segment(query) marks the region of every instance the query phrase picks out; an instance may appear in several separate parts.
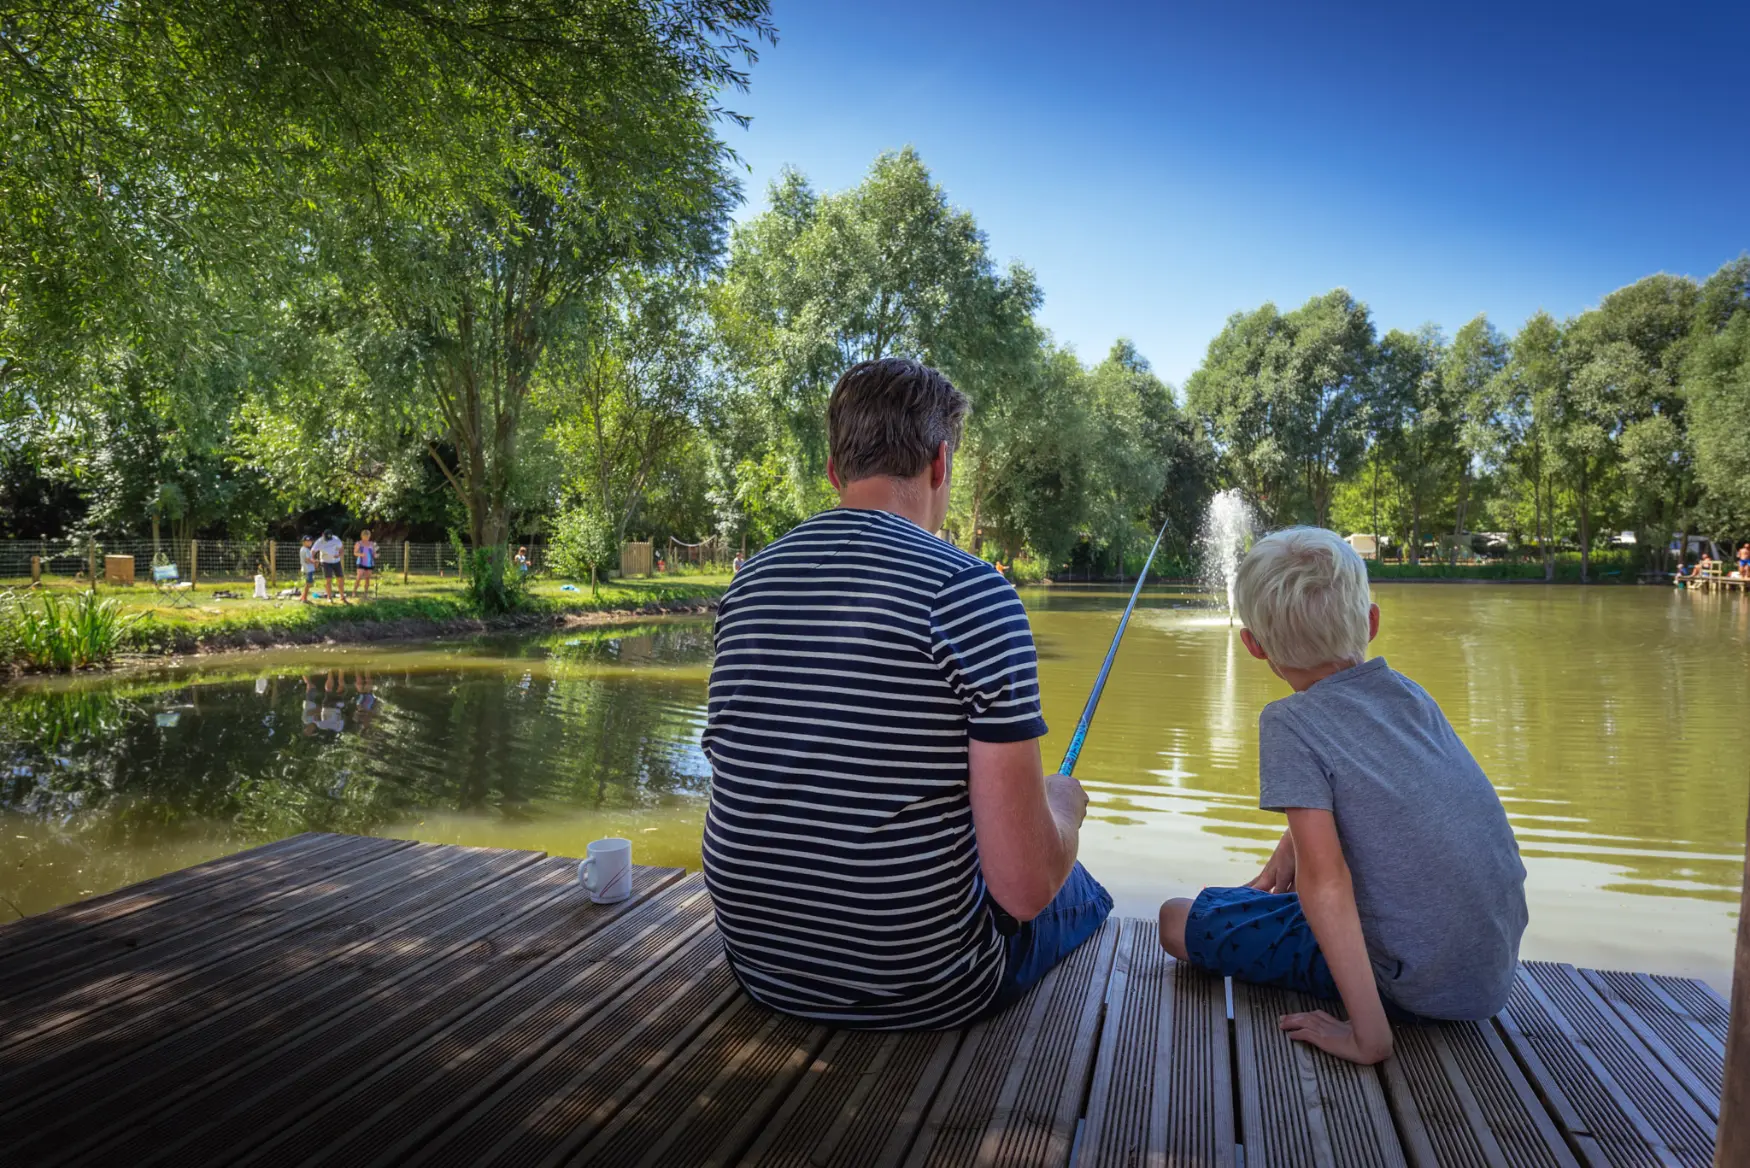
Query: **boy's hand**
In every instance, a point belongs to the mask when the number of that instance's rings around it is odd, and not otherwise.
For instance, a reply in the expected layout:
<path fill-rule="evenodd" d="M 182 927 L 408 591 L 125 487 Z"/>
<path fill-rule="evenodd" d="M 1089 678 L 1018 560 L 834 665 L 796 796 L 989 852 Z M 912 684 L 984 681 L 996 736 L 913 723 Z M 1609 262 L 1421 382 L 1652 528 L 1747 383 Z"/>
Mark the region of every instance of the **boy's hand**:
<path fill-rule="evenodd" d="M 1296 853 L 1292 833 L 1286 831 L 1271 857 L 1258 877 L 1249 883 L 1248 887 L 1275 894 L 1294 892 L 1296 869 Z"/>
<path fill-rule="evenodd" d="M 1312 1012 L 1283 1015 L 1279 1021 L 1280 1028 L 1293 1041 L 1306 1042 L 1342 1059 L 1364 1065 L 1377 1064 L 1392 1055 L 1392 1042 L 1388 1031 L 1383 1043 L 1368 1046 L 1358 1039 L 1351 1024 L 1338 1019 L 1321 1009 Z"/>

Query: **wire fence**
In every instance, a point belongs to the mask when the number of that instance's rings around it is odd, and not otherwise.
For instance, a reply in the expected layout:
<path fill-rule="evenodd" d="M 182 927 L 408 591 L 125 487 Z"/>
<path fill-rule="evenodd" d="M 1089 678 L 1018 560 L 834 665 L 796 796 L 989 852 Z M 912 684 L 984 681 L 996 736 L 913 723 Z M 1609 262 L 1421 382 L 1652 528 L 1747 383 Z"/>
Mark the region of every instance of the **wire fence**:
<path fill-rule="evenodd" d="M 99 581 L 150 583 L 154 565 L 174 566 L 177 580 L 192 582 L 250 582 L 258 572 L 272 583 L 290 583 L 300 579 L 299 543 L 287 541 L 104 539 L 0 540 L 0 580 L 15 582 L 40 579 L 89 580 L 95 575 Z M 455 548 L 449 543 L 398 542 L 377 544 L 376 570 L 380 575 L 395 578 L 454 578 L 459 574 Z M 342 568 L 350 578 L 358 567 L 351 540 L 344 542 L 342 552 Z M 530 548 L 531 567 L 539 567 L 543 559 L 541 548 Z"/>
<path fill-rule="evenodd" d="M 37 580 L 87 581 L 94 577 L 102 584 L 152 583 L 154 566 L 173 568 L 176 581 L 196 583 L 250 583 L 258 572 L 278 587 L 301 581 L 298 541 L 197 540 L 74 537 L 0 541 L 0 583 L 15 584 Z M 689 567 L 699 570 L 726 569 L 733 560 L 736 550 L 720 536 L 689 543 L 671 537 L 664 543 L 627 543 L 622 547 L 643 551 L 630 569 L 622 552 L 622 575 L 642 576 Z M 457 552 L 450 542 L 402 542 L 377 544 L 376 572 L 385 579 L 452 579 L 458 576 Z M 525 550 L 529 571 L 539 571 L 547 566 L 546 547 L 534 544 Z M 351 578 L 358 568 L 352 540 L 345 540 L 342 551 L 343 572 Z"/>

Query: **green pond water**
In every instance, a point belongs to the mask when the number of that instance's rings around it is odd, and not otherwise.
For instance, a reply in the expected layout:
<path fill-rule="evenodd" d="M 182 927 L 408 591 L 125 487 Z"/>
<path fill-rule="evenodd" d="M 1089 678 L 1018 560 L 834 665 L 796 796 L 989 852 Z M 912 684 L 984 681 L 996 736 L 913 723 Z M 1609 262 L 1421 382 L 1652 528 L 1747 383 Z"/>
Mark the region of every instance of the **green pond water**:
<path fill-rule="evenodd" d="M 680 620 L 528 637 L 232 655 L 150 672 L 0 687 L 0 919 L 34 912 L 302 830 L 327 830 L 578 854 L 593 837 L 626 835 L 640 863 L 695 866 L 710 772 L 699 749 L 710 657 L 708 621 Z M 1633 587 L 1386 585 L 1376 590 L 1383 623 L 1375 649 L 1433 693 L 1502 793 L 1527 861 L 1532 919 L 1524 955 L 1703 977 L 1723 988 L 1729 977 L 1750 773 L 1750 598 Z M 1151 915 L 1161 898 L 1252 878 L 1283 821 L 1256 808 L 1256 715 L 1287 688 L 1247 655 L 1224 616 L 1191 606 L 1202 598 L 1160 588 L 1138 608 L 1078 771 L 1093 798 L 1081 853 L 1127 915 Z M 1124 603 L 1121 591 L 1071 588 L 1029 593 L 1048 720 L 1047 765 L 1058 760 Z"/>

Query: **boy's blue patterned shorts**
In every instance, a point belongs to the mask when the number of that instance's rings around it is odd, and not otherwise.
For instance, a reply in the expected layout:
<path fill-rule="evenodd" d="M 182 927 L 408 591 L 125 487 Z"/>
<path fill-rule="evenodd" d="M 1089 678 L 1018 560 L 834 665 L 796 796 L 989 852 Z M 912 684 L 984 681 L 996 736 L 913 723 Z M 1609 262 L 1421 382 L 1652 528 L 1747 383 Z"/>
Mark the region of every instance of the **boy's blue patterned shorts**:
<path fill-rule="evenodd" d="M 1339 991 L 1295 893 L 1274 894 L 1247 887 L 1204 889 L 1195 900 L 1186 921 L 1185 940 L 1189 960 L 1199 967 L 1246 982 L 1286 989 L 1325 999 L 1339 999 Z"/>

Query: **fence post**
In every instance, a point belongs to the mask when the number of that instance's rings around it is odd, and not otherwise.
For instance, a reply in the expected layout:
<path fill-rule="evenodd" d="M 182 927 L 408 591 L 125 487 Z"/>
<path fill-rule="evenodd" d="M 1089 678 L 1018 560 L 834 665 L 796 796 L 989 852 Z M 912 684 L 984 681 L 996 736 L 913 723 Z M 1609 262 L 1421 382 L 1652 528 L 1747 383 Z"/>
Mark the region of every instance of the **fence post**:
<path fill-rule="evenodd" d="M 189 577 L 191 588 L 198 585 L 198 541 L 191 539 L 189 554 Z"/>
<path fill-rule="evenodd" d="M 38 555 L 33 555 L 30 560 L 31 568 L 31 578 L 33 586 L 39 585 L 41 580 L 41 557 Z"/>
<path fill-rule="evenodd" d="M 95 537 L 88 536 L 88 575 L 90 591 L 95 592 L 97 588 L 96 557 Z"/>
<path fill-rule="evenodd" d="M 409 584 L 410 564 L 410 541 L 403 540 L 403 581 L 404 585 Z"/>
<path fill-rule="evenodd" d="M 275 565 L 276 551 L 274 541 L 269 539 L 264 542 L 265 567 L 269 588 L 277 588 Z"/>

